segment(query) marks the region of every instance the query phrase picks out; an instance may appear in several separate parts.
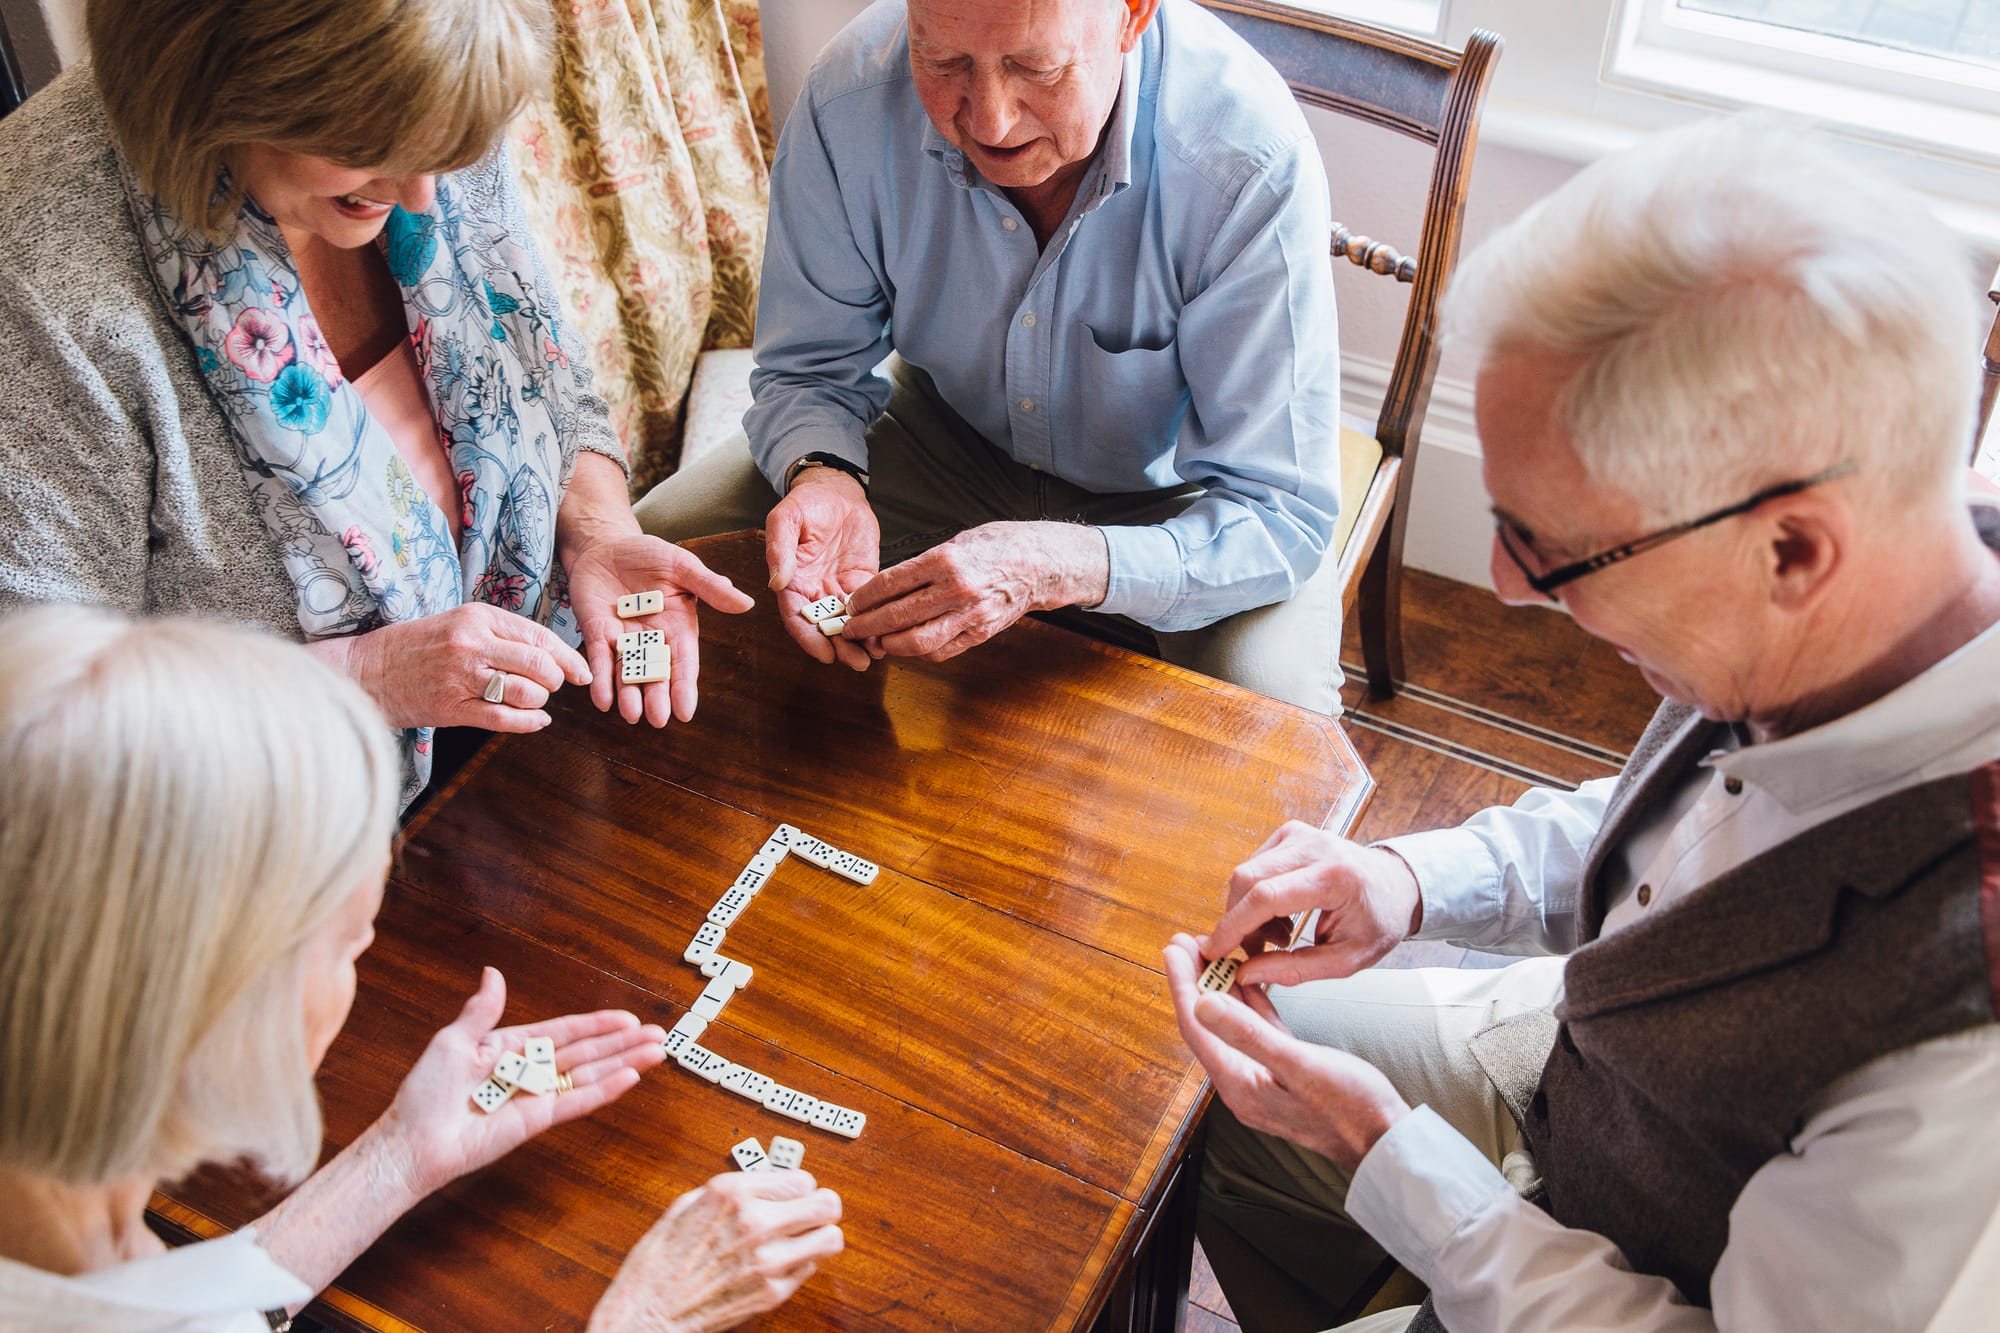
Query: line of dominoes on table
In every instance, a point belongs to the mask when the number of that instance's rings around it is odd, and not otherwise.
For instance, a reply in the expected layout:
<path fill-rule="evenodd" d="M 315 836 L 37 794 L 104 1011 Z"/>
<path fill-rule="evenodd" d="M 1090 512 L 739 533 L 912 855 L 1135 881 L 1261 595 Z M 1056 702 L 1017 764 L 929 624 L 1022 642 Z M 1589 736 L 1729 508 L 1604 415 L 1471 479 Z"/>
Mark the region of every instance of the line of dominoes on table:
<path fill-rule="evenodd" d="M 684 959 L 701 970 L 709 983 L 667 1035 L 664 1049 L 681 1067 L 776 1113 L 849 1138 L 858 1137 L 866 1124 L 865 1114 L 776 1083 L 767 1075 L 733 1062 L 698 1044 L 708 1025 L 718 1017 L 729 998 L 749 983 L 754 969 L 719 953 L 728 929 L 768 884 L 785 858 L 793 856 L 859 884 L 871 884 L 880 872 L 875 864 L 807 835 L 790 824 L 780 824 L 721 896 L 685 950 Z M 761 1159 L 763 1150 L 753 1140 L 738 1146 L 739 1165 L 750 1146 Z"/>

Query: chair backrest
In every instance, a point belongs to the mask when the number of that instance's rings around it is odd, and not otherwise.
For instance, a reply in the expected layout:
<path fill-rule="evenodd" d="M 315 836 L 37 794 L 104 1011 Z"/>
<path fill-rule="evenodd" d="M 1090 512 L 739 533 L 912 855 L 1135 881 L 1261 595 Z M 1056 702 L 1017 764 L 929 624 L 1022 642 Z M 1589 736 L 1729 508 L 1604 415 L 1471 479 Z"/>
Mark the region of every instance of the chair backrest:
<path fill-rule="evenodd" d="M 1376 437 L 1386 455 L 1398 456 L 1414 446 L 1422 427 L 1438 365 L 1436 306 L 1458 257 L 1479 121 L 1502 38 L 1484 29 L 1473 32 L 1462 52 L 1406 35 L 1265 0 L 1202 0 L 1203 5 L 1251 44 L 1286 79 L 1299 102 L 1333 111 L 1415 138 L 1437 150 L 1424 206 L 1422 235 L 1414 254 L 1356 233 L 1336 221 L 1331 253 L 1377 274 L 1412 286 L 1392 375 L 1377 422 Z"/>
<path fill-rule="evenodd" d="M 1988 294 L 1996 305 L 1995 319 L 1987 339 L 1982 357 L 1983 376 L 1980 403 L 1973 440 L 1972 452 L 1973 462 L 1977 462 L 1981 445 L 1994 411 L 1996 399 L 2000 399 L 2000 269 L 1997 268 Z"/>

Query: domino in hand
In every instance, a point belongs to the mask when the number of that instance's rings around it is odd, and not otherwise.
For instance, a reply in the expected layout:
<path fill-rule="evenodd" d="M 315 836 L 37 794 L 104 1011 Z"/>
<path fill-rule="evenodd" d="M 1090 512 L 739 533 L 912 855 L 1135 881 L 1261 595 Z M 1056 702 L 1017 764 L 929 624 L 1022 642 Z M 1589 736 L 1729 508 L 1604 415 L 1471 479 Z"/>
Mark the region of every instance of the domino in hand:
<path fill-rule="evenodd" d="M 753 1136 L 732 1147 L 731 1154 L 740 1170 L 747 1171 L 769 1169 L 768 1158 L 762 1146 Z"/>
<path fill-rule="evenodd" d="M 640 684 L 664 681 L 671 675 L 671 650 L 666 644 L 652 647 L 629 650 L 621 654 L 621 684 Z"/>
<path fill-rule="evenodd" d="M 770 1148 L 768 1159 L 773 1168 L 786 1170 L 797 1169 L 802 1165 L 804 1153 L 804 1145 L 799 1141 L 783 1136 L 774 1136 Z"/>
<path fill-rule="evenodd" d="M 831 617 L 844 617 L 846 609 L 846 600 L 837 595 L 829 595 L 811 603 L 802 609 L 802 614 L 815 625 L 820 625 Z"/>
<path fill-rule="evenodd" d="M 493 1070 L 492 1078 L 511 1087 L 518 1087 L 527 1067 L 525 1056 L 516 1052 L 504 1053 Z"/>
<path fill-rule="evenodd" d="M 490 1077 L 472 1091 L 470 1098 L 481 1111 L 490 1115 L 514 1095 L 514 1087 Z"/>
<path fill-rule="evenodd" d="M 664 605 L 664 593 L 658 589 L 642 592 L 625 594 L 617 599 L 616 614 L 621 618 L 628 619 L 661 611 Z"/>
<path fill-rule="evenodd" d="M 847 616 L 832 616 L 817 622 L 817 627 L 824 636 L 831 638 L 840 636 L 843 632 L 848 620 Z"/>
<path fill-rule="evenodd" d="M 641 651 L 666 647 L 663 631 L 657 630 L 643 630 L 619 634 L 616 644 L 618 652 L 622 655 L 636 650 Z"/>
<path fill-rule="evenodd" d="M 1203 992 L 1224 993 L 1233 987 L 1237 973 L 1244 959 L 1233 954 L 1215 960 L 1208 964 L 1198 981 L 1198 989 Z"/>
<path fill-rule="evenodd" d="M 537 1095 L 553 1095 L 557 1087 L 557 1074 L 553 1040 L 545 1037 L 529 1038 L 524 1045 L 525 1066 L 518 1084 L 521 1090 Z"/>

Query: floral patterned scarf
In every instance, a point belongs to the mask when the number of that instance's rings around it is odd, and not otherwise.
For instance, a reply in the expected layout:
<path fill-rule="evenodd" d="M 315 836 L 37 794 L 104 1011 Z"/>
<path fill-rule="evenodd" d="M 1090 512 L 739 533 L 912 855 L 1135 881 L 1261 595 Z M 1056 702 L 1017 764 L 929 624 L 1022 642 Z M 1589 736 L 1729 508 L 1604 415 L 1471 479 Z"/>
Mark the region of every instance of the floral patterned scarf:
<path fill-rule="evenodd" d="M 356 634 L 481 600 L 541 620 L 574 644 L 579 637 L 555 556 L 555 515 L 578 452 L 573 433 L 563 428 L 575 406 L 556 297 L 543 281 L 531 240 L 479 207 L 470 179 L 506 167 L 502 160 L 437 180 L 435 203 L 427 213 L 392 212 L 380 243 L 403 296 L 415 349 L 459 489 L 463 537 L 454 550 L 448 522 L 340 370 L 306 301 L 288 246 L 276 222 L 246 198 L 235 237 L 219 245 L 178 221 L 124 172 L 135 219 L 158 289 L 191 343 L 208 388 L 231 425 L 254 506 L 269 529 L 298 593 L 298 620 L 307 641 Z M 429 781 L 432 728 L 404 731 L 405 805 Z"/>

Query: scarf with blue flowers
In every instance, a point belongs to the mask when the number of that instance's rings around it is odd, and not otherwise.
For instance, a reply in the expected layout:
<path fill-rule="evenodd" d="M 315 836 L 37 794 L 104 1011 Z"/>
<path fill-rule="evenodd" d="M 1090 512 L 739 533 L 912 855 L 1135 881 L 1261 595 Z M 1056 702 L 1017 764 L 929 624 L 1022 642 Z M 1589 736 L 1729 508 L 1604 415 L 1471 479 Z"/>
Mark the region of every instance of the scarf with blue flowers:
<path fill-rule="evenodd" d="M 297 591 L 299 624 L 307 641 L 349 635 L 438 613 L 468 601 L 483 601 L 542 621 L 574 644 L 579 636 L 555 555 L 556 513 L 578 451 L 568 422 L 577 396 L 555 294 L 540 283 L 531 240 L 480 204 L 469 178 L 506 167 L 504 162 L 437 179 L 435 204 L 423 214 L 394 209 L 379 243 L 405 303 L 412 340 L 458 488 L 463 535 L 454 549 L 448 521 L 344 376 L 309 308 L 288 246 L 276 222 L 246 197 L 235 236 L 220 245 L 180 222 L 125 173 L 135 221 L 159 291 L 189 339 L 207 387 L 231 426 L 250 491 Z M 403 731 L 405 805 L 429 781 L 432 728 Z"/>

